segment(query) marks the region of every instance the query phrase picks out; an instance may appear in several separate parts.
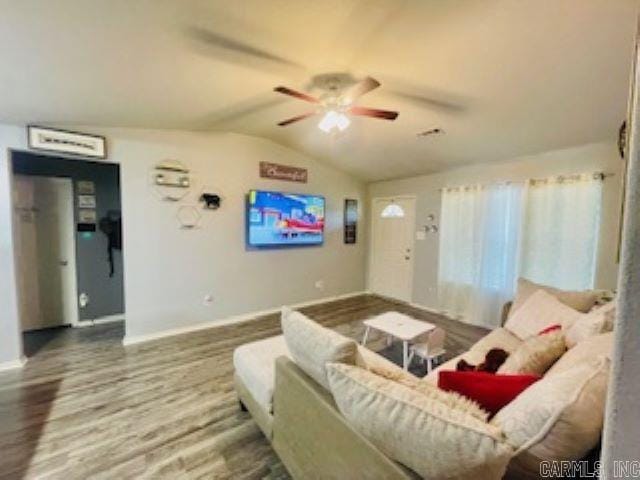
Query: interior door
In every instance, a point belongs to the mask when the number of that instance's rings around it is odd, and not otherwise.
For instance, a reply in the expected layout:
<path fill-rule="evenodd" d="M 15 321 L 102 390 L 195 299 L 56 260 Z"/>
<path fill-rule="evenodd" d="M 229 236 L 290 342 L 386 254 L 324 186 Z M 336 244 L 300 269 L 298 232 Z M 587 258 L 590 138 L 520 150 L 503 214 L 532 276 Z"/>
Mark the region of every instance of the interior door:
<path fill-rule="evenodd" d="M 73 189 L 71 180 L 67 178 L 59 178 L 15 175 L 14 180 L 14 203 L 16 210 L 17 258 L 22 327 L 24 331 L 68 324 L 74 324 L 78 321 L 74 225 Z"/>
<path fill-rule="evenodd" d="M 395 199 L 374 199 L 372 207 L 372 251 L 370 269 L 370 288 L 374 293 L 404 301 L 411 301 L 412 294 L 414 243 L 415 213 L 415 198 L 397 198 Z"/>

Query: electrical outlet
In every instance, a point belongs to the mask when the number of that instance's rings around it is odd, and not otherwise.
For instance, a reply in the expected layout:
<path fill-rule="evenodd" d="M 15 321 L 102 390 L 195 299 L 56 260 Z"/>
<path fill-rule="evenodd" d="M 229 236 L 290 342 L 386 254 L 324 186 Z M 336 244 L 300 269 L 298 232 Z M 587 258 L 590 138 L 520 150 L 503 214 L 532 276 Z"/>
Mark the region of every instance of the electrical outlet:
<path fill-rule="evenodd" d="M 315 288 L 321 290 L 323 290 L 325 285 L 324 284 L 324 280 L 317 280 L 315 283 Z"/>
<path fill-rule="evenodd" d="M 79 304 L 80 308 L 84 308 L 88 305 L 89 301 L 89 296 L 87 293 L 83 292 L 79 295 Z"/>
<path fill-rule="evenodd" d="M 206 306 L 210 306 L 212 305 L 214 300 L 213 295 L 209 294 L 207 294 L 204 296 L 203 305 Z"/>

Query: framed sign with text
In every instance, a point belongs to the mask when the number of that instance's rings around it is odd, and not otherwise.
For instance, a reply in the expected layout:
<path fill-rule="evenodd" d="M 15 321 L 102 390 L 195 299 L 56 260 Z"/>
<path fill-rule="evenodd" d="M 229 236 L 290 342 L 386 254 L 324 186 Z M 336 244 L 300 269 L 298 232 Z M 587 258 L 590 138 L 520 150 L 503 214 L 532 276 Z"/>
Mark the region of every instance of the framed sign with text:
<path fill-rule="evenodd" d="M 88 157 L 99 158 L 103 159 L 107 158 L 106 139 L 101 136 L 50 128 L 29 125 L 27 129 L 28 144 L 30 149 Z"/>

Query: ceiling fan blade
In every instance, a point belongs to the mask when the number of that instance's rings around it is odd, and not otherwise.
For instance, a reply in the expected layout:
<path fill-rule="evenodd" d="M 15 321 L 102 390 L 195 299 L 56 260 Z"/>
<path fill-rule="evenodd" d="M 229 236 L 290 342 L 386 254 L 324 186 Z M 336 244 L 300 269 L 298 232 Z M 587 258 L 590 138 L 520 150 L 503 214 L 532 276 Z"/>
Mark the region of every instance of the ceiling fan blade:
<path fill-rule="evenodd" d="M 353 106 L 347 109 L 347 113 L 355 115 L 365 116 L 382 119 L 389 120 L 394 120 L 398 117 L 399 113 L 397 112 L 356 106 Z"/>
<path fill-rule="evenodd" d="M 381 85 L 378 81 L 371 77 L 367 77 L 351 87 L 343 96 L 343 101 L 348 105 L 353 103 L 356 99 L 365 94 L 377 88 Z"/>
<path fill-rule="evenodd" d="M 296 116 L 280 122 L 277 125 L 282 127 L 305 119 L 314 115 L 315 115 L 315 112 L 310 112 L 297 116 Z"/>
<path fill-rule="evenodd" d="M 283 86 L 279 86 L 275 88 L 274 87 L 274 91 L 297 98 L 301 100 L 306 101 L 312 103 L 320 103 L 320 100 L 310 95 L 290 89 Z"/>
<path fill-rule="evenodd" d="M 216 48 L 223 51 L 226 51 L 233 56 L 241 55 L 255 60 L 272 62 L 278 64 L 291 67 L 305 68 L 291 60 L 241 41 L 223 35 L 207 29 L 196 27 L 192 27 L 187 30 L 187 34 L 195 40 L 205 45 Z"/>
<path fill-rule="evenodd" d="M 423 95 L 415 94 L 394 90 L 390 90 L 390 93 L 395 96 L 408 100 L 419 106 L 426 108 L 433 108 L 454 113 L 462 112 L 467 109 L 461 102 L 445 100 L 434 97 L 430 97 Z"/>

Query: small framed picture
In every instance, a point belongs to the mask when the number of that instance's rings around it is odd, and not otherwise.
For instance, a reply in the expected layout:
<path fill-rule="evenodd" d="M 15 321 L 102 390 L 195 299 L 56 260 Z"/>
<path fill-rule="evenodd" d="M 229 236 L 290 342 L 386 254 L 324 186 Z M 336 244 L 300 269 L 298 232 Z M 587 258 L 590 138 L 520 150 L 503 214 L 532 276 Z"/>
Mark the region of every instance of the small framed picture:
<path fill-rule="evenodd" d="M 92 195 L 95 194 L 95 184 L 93 181 L 81 180 L 77 182 L 77 193 L 80 194 L 88 194 Z"/>
<path fill-rule="evenodd" d="M 96 214 L 96 210 L 94 209 L 80 209 L 78 212 L 78 223 L 97 223 L 96 220 L 97 219 Z"/>
<path fill-rule="evenodd" d="M 357 240 L 357 231 L 358 209 L 358 201 L 354 199 L 345 199 L 344 210 L 344 244 L 355 244 Z"/>
<path fill-rule="evenodd" d="M 78 195 L 78 208 L 85 209 L 95 209 L 96 207 L 96 202 L 95 195 Z"/>

